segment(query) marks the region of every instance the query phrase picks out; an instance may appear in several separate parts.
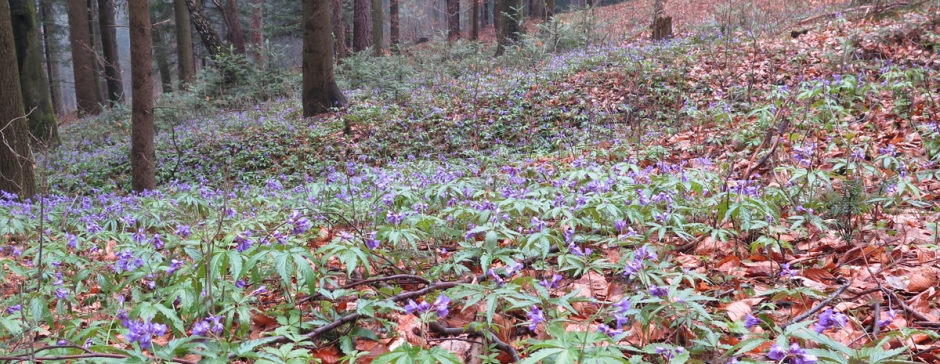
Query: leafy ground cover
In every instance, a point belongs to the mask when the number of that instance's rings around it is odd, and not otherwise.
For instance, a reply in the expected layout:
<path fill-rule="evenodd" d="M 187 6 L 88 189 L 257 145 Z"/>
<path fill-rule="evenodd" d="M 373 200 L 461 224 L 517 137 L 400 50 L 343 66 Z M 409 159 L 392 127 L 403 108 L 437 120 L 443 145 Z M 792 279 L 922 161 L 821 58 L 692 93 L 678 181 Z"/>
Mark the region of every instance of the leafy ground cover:
<path fill-rule="evenodd" d="M 64 145 L 37 161 L 48 197 L 20 203 L 5 195 L 0 206 L 1 276 L 0 360 L 57 359 L 79 362 L 324 362 L 725 363 L 733 362 L 842 363 L 935 362 L 940 324 L 937 225 L 940 76 L 938 7 L 907 7 L 873 18 L 824 17 L 796 39 L 746 23 L 690 22 L 675 40 L 656 44 L 627 37 L 603 40 L 604 14 L 577 13 L 522 41 L 511 56 L 494 63 L 479 43 L 436 44 L 403 56 L 349 58 L 341 78 L 355 105 L 321 119 L 301 120 L 289 87 L 279 99 L 233 111 L 198 113 L 216 97 L 190 97 L 187 108 L 166 108 L 157 141 L 161 189 L 142 195 L 124 194 L 129 173 L 120 114 L 76 122 L 63 130 Z"/>

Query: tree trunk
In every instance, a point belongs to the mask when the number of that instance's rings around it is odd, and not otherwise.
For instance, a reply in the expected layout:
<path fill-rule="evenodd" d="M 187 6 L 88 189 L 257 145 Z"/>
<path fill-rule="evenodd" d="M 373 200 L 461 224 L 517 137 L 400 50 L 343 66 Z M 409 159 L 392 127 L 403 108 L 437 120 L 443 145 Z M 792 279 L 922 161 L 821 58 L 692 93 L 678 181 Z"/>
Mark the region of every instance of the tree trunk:
<path fill-rule="evenodd" d="M 264 56 L 263 23 L 263 0 L 252 0 L 251 34 L 250 41 L 253 47 L 253 56 L 255 63 L 258 68 L 264 68 Z"/>
<path fill-rule="evenodd" d="M 519 40 L 522 33 L 521 20 L 522 20 L 521 11 L 521 0 L 501 0 L 501 9 L 499 40 L 496 55 L 501 55 L 505 53 L 505 48 L 514 42 Z"/>
<path fill-rule="evenodd" d="M 397 52 L 399 50 L 400 42 L 400 31 L 399 8 L 399 0 L 389 0 L 389 7 L 390 29 L 390 47 L 393 51 Z"/>
<path fill-rule="evenodd" d="M 43 31 L 43 41 L 45 50 L 46 70 L 49 83 L 52 106 L 56 114 L 64 114 L 61 89 L 59 81 L 59 50 L 58 39 L 55 33 L 55 16 L 51 0 L 40 0 L 40 14 L 42 19 Z"/>
<path fill-rule="evenodd" d="M 27 114 L 27 123 L 29 130 L 33 137 L 47 145 L 53 146 L 58 143 L 57 123 L 52 105 L 47 75 L 43 67 L 43 50 L 40 42 L 39 31 L 36 21 L 34 4 L 32 0 L 9 0 L 16 53 L 23 105 Z"/>
<path fill-rule="evenodd" d="M 348 53 L 345 25 L 343 21 L 343 13 L 342 0 L 332 0 L 332 17 L 331 22 L 333 35 L 335 38 L 334 44 L 336 57 L 340 59 L 347 57 Z"/>
<path fill-rule="evenodd" d="M 480 19 L 479 26 L 481 28 L 485 28 L 489 23 L 488 13 L 489 11 L 489 0 L 475 0 L 483 2 L 480 5 L 481 9 L 481 13 L 479 15 Z"/>
<path fill-rule="evenodd" d="M 108 100 L 113 104 L 119 103 L 123 101 L 123 84 L 121 67 L 119 59 L 118 47 L 116 38 L 115 15 L 112 0 L 98 0 L 99 22 L 99 26 L 101 33 L 102 47 L 105 64 L 104 70 L 108 91 Z"/>
<path fill-rule="evenodd" d="M 195 67 L 193 51 L 192 28 L 190 20 L 190 14 L 187 8 L 184 0 L 174 0 L 175 22 L 177 53 L 178 75 L 179 81 L 181 85 L 189 83 L 193 81 L 195 77 Z"/>
<path fill-rule="evenodd" d="M 471 0 L 471 29 L 470 40 L 479 40 L 479 33 L 480 25 L 479 27 L 480 19 L 480 0 Z"/>
<path fill-rule="evenodd" d="M 372 34 L 373 56 L 378 57 L 383 54 L 384 46 L 384 23 L 383 0 L 371 0 Z"/>
<path fill-rule="evenodd" d="M 172 85 L 173 85 L 169 63 L 169 56 L 170 50 L 166 40 L 163 35 L 167 30 L 162 26 L 157 26 L 151 28 L 152 50 L 151 54 L 157 64 L 157 68 L 160 74 L 162 91 L 164 93 L 170 93 L 173 89 Z"/>
<path fill-rule="evenodd" d="M 545 13 L 545 18 L 546 20 L 550 20 L 554 17 L 556 8 L 556 0 L 546 0 Z"/>
<path fill-rule="evenodd" d="M 653 3 L 653 15 L 654 23 L 657 18 L 664 17 L 665 13 L 664 10 L 665 0 L 654 0 Z"/>
<path fill-rule="evenodd" d="M 153 112 L 154 108 L 152 70 L 152 44 L 149 0 L 128 0 L 129 26 L 131 50 L 132 92 L 132 114 L 131 153 L 130 157 L 132 173 L 132 187 L 134 191 L 140 192 L 156 189 L 155 168 L 154 125 Z"/>
<path fill-rule="evenodd" d="M 460 38 L 460 0 L 447 0 L 448 31 L 448 41 L 454 41 Z"/>
<path fill-rule="evenodd" d="M 28 130 L 20 86 L 19 76 L 9 3 L 5 1 L 0 1 L 0 91 L 3 95 L 0 99 L 0 122 L 7 126 L 0 128 L 0 187 L 0 191 L 18 195 L 21 200 L 35 195 L 36 188 L 29 142 Z"/>
<path fill-rule="evenodd" d="M 105 105 L 107 98 L 107 85 L 106 80 L 103 76 L 103 71 L 104 65 L 102 64 L 100 30 L 98 29 L 97 12 L 97 2 L 94 0 L 88 0 L 86 5 L 88 9 L 88 19 L 90 39 L 90 47 L 92 48 L 94 56 L 93 61 L 94 73 L 96 80 L 96 85 L 99 105 Z"/>
<path fill-rule="evenodd" d="M 501 24 L 502 16 L 500 12 L 502 8 L 501 0 L 493 0 L 493 7 L 492 11 L 494 32 L 498 40 L 501 32 Z"/>
<path fill-rule="evenodd" d="M 96 76 L 94 72 L 95 56 L 94 50 L 91 46 L 89 29 L 87 4 L 85 0 L 69 0 L 69 7 L 68 16 L 70 32 L 70 40 L 72 51 L 72 60 L 76 101 L 80 114 L 91 115 L 98 115 L 102 110 L 98 102 L 100 93 L 98 89 Z"/>
<path fill-rule="evenodd" d="M 228 28 L 227 38 L 234 47 L 236 54 L 246 54 L 246 48 L 242 33 L 238 9 L 237 0 L 225 0 L 224 5 L 224 14 Z"/>
<path fill-rule="evenodd" d="M 213 60 L 226 51 L 224 45 L 218 34 L 204 14 L 202 5 L 195 0 L 184 0 L 188 10 L 192 19 L 192 23 L 206 48 L 207 51 Z"/>
<path fill-rule="evenodd" d="M 531 0 L 531 13 L 530 18 L 535 19 L 542 19 L 544 11 L 544 0 Z"/>
<path fill-rule="evenodd" d="M 372 32 L 371 9 L 371 4 L 370 0 L 354 0 L 354 13 L 353 46 L 354 50 L 358 52 L 366 49 L 372 45 Z M 305 1 L 312 1 L 310 0 L 302 0 Z"/>
<path fill-rule="evenodd" d="M 308 117 L 327 112 L 332 107 L 344 107 L 348 102 L 336 83 L 333 72 L 333 54 L 332 49 L 330 0 L 303 0 L 303 32 L 304 36 L 303 47 L 303 89 L 302 93 L 303 115 Z"/>
<path fill-rule="evenodd" d="M 659 17 L 654 20 L 652 27 L 652 40 L 661 40 L 665 39 L 672 38 L 672 17 Z"/>

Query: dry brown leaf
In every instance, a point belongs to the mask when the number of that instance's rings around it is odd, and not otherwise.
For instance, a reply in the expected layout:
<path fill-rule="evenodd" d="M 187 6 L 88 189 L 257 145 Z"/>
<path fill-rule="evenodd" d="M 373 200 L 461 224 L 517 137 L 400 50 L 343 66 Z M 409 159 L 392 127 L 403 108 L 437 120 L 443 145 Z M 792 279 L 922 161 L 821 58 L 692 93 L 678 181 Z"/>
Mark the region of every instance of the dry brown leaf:
<path fill-rule="evenodd" d="M 750 298 L 736 301 L 728 304 L 725 307 L 727 314 L 732 321 L 739 321 L 752 312 L 752 306 L 758 304 L 764 300 L 764 297 L 758 298 Z"/>
<path fill-rule="evenodd" d="M 334 364 L 339 363 L 341 357 L 343 356 L 337 347 L 333 346 L 328 346 L 326 347 L 320 348 L 313 351 L 313 357 L 319 360 L 320 363 L 327 364 Z"/>

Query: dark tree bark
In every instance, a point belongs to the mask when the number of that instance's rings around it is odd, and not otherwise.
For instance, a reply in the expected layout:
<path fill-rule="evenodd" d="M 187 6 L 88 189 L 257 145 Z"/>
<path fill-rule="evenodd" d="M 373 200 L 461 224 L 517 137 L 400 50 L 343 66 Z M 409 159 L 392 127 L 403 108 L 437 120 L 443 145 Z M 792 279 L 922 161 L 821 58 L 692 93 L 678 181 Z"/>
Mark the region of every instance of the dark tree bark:
<path fill-rule="evenodd" d="M 227 38 L 234 48 L 236 54 L 246 54 L 246 48 L 242 33 L 238 10 L 237 0 L 225 0 L 224 5 L 224 14 L 228 28 Z"/>
<path fill-rule="evenodd" d="M 500 30 L 496 55 L 501 55 L 505 53 L 505 48 L 514 42 L 519 40 L 523 30 L 521 22 L 522 20 L 522 11 L 521 0 L 501 0 Z"/>
<path fill-rule="evenodd" d="M 501 30 L 501 24 L 502 16 L 500 12 L 502 8 L 501 0 L 493 0 L 493 7 L 492 11 L 494 32 L 498 40 L 499 39 Z"/>
<path fill-rule="evenodd" d="M 454 41 L 460 38 L 460 0 L 447 0 L 448 31 L 448 41 Z"/>
<path fill-rule="evenodd" d="M 531 9 L 530 18 L 535 19 L 542 19 L 544 15 L 543 16 L 544 10 L 544 0 L 531 0 Z"/>
<path fill-rule="evenodd" d="M 372 31 L 371 8 L 371 4 L 370 0 L 354 0 L 353 21 L 354 19 L 353 34 L 353 49 L 358 52 L 366 49 L 372 45 Z"/>
<path fill-rule="evenodd" d="M 0 1 L 0 94 L 0 123 L 6 126 L 0 128 L 0 191 L 4 191 L 18 195 L 20 199 L 32 197 L 36 193 L 36 188 L 29 142 L 28 130 L 19 82 L 19 76 L 9 3 L 5 1 Z"/>
<path fill-rule="evenodd" d="M 99 25 L 102 43 L 102 49 L 105 63 L 104 72 L 107 84 L 108 92 L 108 99 L 111 104 L 122 103 L 124 96 L 122 74 L 119 58 L 118 47 L 116 38 L 115 15 L 113 4 L 111 0 L 98 0 L 99 21 Z"/>
<path fill-rule="evenodd" d="M 471 0 L 471 29 L 470 40 L 479 40 L 480 19 L 480 0 Z"/>
<path fill-rule="evenodd" d="M 336 38 L 334 44 L 336 57 L 340 59 L 345 58 L 348 54 L 345 25 L 343 19 L 343 13 L 342 0 L 332 0 L 332 20 L 331 18 L 333 36 Z"/>
<path fill-rule="evenodd" d="M 131 149 L 132 187 L 134 191 L 139 192 L 156 189 L 155 169 L 154 126 L 153 112 L 154 108 L 152 70 L 152 44 L 149 0 L 128 0 L 128 6 L 131 52 L 132 92 L 132 116 Z"/>
<path fill-rule="evenodd" d="M 59 79 L 59 50 L 58 39 L 55 33 L 55 14 L 53 9 L 51 0 L 40 0 L 40 13 L 42 24 L 47 76 L 49 83 L 50 92 L 53 109 L 56 114 L 64 113 L 63 106 L 61 89 Z"/>
<path fill-rule="evenodd" d="M 399 9 L 399 0 L 389 0 L 389 7 L 390 29 L 390 47 L 392 50 L 397 52 L 399 50 L 400 42 L 400 32 Z"/>
<path fill-rule="evenodd" d="M 556 5 L 556 0 L 546 0 L 545 13 L 545 18 L 546 20 L 550 20 L 554 17 L 555 13 Z"/>
<path fill-rule="evenodd" d="M 489 23 L 489 0 L 476 0 L 482 2 L 481 6 L 480 23 L 480 28 L 485 28 Z"/>
<path fill-rule="evenodd" d="M 262 68 L 264 67 L 264 50 L 263 27 L 263 0 L 252 0 L 251 34 L 250 39 L 252 46 L 253 58 L 257 67 Z"/>
<path fill-rule="evenodd" d="M 46 72 L 43 68 L 43 50 L 39 35 L 39 28 L 36 22 L 34 3 L 30 0 L 9 0 L 18 69 L 22 99 L 27 116 L 27 125 L 32 136 L 46 145 L 53 146 L 58 143 L 57 123 L 54 110 L 52 106 L 50 91 Z"/>
<path fill-rule="evenodd" d="M 673 37 L 672 30 L 672 17 L 657 17 L 653 22 L 652 27 L 652 37 L 651 35 L 652 40 L 661 40 L 671 38 Z"/>
<path fill-rule="evenodd" d="M 348 102 L 336 83 L 333 72 L 332 32 L 331 21 L 330 0 L 303 0 L 303 30 L 304 34 L 303 49 L 303 86 L 302 99 L 304 116 L 308 117 L 327 112 L 332 107 L 344 107 Z"/>
<path fill-rule="evenodd" d="M 160 74 L 162 92 L 167 93 L 172 92 L 173 88 L 172 76 L 169 63 L 170 52 L 169 45 L 164 35 L 168 30 L 163 26 L 155 26 L 151 28 L 152 49 L 153 47 L 152 55 L 157 65 L 157 69 Z"/>
<path fill-rule="evenodd" d="M 192 29 L 189 11 L 184 0 L 174 0 L 176 40 L 178 73 L 179 82 L 182 85 L 192 82 L 195 77 L 195 67 L 193 51 Z"/>
<path fill-rule="evenodd" d="M 187 8 L 191 16 L 193 25 L 211 58 L 215 59 L 225 52 L 225 47 L 221 39 L 216 31 L 205 15 L 201 4 L 195 0 L 184 0 Z"/>
<path fill-rule="evenodd" d="M 94 0 L 88 0 L 86 5 L 88 9 L 88 19 L 90 39 L 90 46 L 93 50 L 94 54 L 93 62 L 94 72 L 96 79 L 96 86 L 98 93 L 98 103 L 101 105 L 106 105 L 107 95 L 108 93 L 106 80 L 103 76 L 103 70 L 104 66 L 102 60 L 101 54 L 102 54 L 101 48 L 100 29 L 98 28 L 97 11 L 97 2 Z"/>
<path fill-rule="evenodd" d="M 378 57 L 383 55 L 384 45 L 384 25 L 383 0 L 371 0 L 372 32 L 373 56 Z"/>
<path fill-rule="evenodd" d="M 69 10 L 68 15 L 74 80 L 77 104 L 80 114 L 91 115 L 96 115 L 101 112 L 100 103 L 100 92 L 95 71 L 96 56 L 90 40 L 91 36 L 89 31 L 88 8 L 85 0 L 69 0 Z"/>

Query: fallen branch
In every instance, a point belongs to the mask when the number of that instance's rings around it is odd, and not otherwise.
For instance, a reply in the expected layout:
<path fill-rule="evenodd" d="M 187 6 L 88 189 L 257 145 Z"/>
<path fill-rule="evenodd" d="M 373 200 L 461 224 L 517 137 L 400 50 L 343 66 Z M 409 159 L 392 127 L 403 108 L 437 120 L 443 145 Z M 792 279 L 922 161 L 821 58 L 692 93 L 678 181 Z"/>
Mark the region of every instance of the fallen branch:
<path fill-rule="evenodd" d="M 478 330 L 470 327 L 462 328 L 454 328 L 446 327 L 437 322 L 429 322 L 429 328 L 433 331 L 441 335 L 454 336 L 465 334 L 468 334 L 481 336 L 494 343 L 495 347 L 504 352 L 510 356 L 513 362 L 517 362 L 521 360 L 517 351 L 510 345 L 502 341 L 495 333 L 490 330 Z"/>
<path fill-rule="evenodd" d="M 840 295 L 851 285 L 851 281 L 847 280 L 844 278 L 840 278 L 837 280 L 844 282 L 842 286 L 834 293 L 811 309 L 798 316 L 789 322 L 781 326 L 781 329 L 786 328 L 786 327 L 799 322 L 811 316 L 819 311 L 823 308 L 829 305 L 829 303 Z"/>

